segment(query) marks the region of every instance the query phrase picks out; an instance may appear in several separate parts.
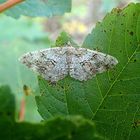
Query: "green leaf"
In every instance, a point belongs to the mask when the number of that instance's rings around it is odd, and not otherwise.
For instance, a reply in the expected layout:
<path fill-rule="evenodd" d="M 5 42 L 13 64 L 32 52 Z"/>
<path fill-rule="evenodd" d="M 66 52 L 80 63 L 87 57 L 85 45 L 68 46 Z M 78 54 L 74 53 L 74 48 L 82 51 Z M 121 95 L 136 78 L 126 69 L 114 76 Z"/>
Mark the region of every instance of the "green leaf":
<path fill-rule="evenodd" d="M 101 23 L 98 23 L 92 33 L 88 35 L 83 44 L 82 47 L 86 47 L 92 49 L 98 50 L 104 53 L 110 54 L 118 59 L 119 63 L 114 69 L 104 73 L 98 75 L 94 78 L 85 82 L 80 82 L 69 77 L 66 78 L 53 85 L 41 78 L 39 78 L 39 84 L 41 96 L 37 96 L 36 99 L 38 107 L 38 110 L 42 117 L 45 119 L 60 115 L 64 116 L 72 114 L 80 114 L 95 121 L 97 124 L 97 128 L 100 133 L 104 136 L 108 138 L 116 140 L 133 139 L 140 139 L 140 130 L 139 123 L 134 122 L 139 122 L 140 118 L 140 93 L 139 95 L 140 87 L 140 46 L 140 4 L 131 4 L 122 10 L 120 9 L 115 9 L 105 17 Z M 135 128 L 134 129 L 134 124 L 137 124 Z"/>
<path fill-rule="evenodd" d="M 61 15 L 65 13 L 66 12 L 70 12 L 71 8 L 71 0 L 25 0 L 25 1 L 19 4 L 18 4 L 7 11 L 5 13 L 6 15 L 11 16 L 15 18 L 19 18 L 22 15 L 34 17 L 41 16 L 46 17 L 50 17 L 58 15 Z M 0 4 L 1 3 L 5 0 L 0 0 Z"/>
<path fill-rule="evenodd" d="M 67 44 L 72 44 L 72 46 L 77 47 L 78 47 L 76 43 L 72 40 L 71 36 L 64 31 L 63 32 L 62 31 L 58 37 L 57 37 L 54 47 L 58 47 L 65 46 Z"/>
<path fill-rule="evenodd" d="M 88 35 L 83 44 L 83 47 L 92 48 L 97 49 L 101 51 L 114 56 L 118 59 L 119 63 L 115 69 L 115 70 L 97 76 L 94 82 L 97 88 L 93 93 L 95 92 L 101 95 L 98 100 L 99 102 L 95 108 L 94 106 L 94 116 L 91 118 L 97 122 L 98 129 L 101 133 L 109 138 L 114 139 L 140 139 L 140 127 L 134 129 L 132 124 L 140 119 L 140 84 L 139 79 L 140 81 L 140 4 L 131 4 L 122 10 L 118 9 L 115 9 L 109 14 L 104 18 L 102 23 L 98 23 L 95 29 L 93 29 L 92 33 Z M 97 102 L 95 98 L 92 98 L 91 101 L 93 102 Z M 88 90 L 89 85 L 87 85 Z"/>
<path fill-rule="evenodd" d="M 64 118 L 62 117 L 58 117 L 50 120 L 35 124 L 27 123 L 23 122 L 18 124 L 15 120 L 15 101 L 14 94 L 12 94 L 10 88 L 7 86 L 1 86 L 0 89 L 0 138 L 6 140 L 28 140 L 26 139 L 33 140 L 35 139 L 40 140 L 46 139 L 51 140 L 61 140 L 59 139 L 70 140 L 68 139 L 76 140 L 78 139 L 83 140 L 87 139 L 88 140 L 103 140 L 103 139 L 96 131 L 95 124 L 92 122 L 80 116 L 71 116 Z"/>
<path fill-rule="evenodd" d="M 8 129 L 4 129 L 6 130 L 4 134 L 0 134 L 1 138 L 5 139 L 6 140 L 10 138 L 12 138 L 12 140 L 27 140 L 25 139 L 35 140 L 33 139 L 41 140 L 45 139 L 50 140 L 70 140 L 68 139 L 76 140 L 78 139 L 83 140 L 87 139 L 88 140 L 103 140 L 103 138 L 96 132 L 94 123 L 79 116 L 72 116 L 67 118 L 57 117 L 51 120 L 46 121 L 39 124 L 33 124 L 22 122 L 24 123 L 13 123 L 11 126 L 9 122 L 7 122 L 5 126 L 0 126 L 0 130 L 6 126 L 7 126 Z"/>
<path fill-rule="evenodd" d="M 10 88 L 8 87 L 10 86 L 1 86 L 0 89 L 0 138 L 3 139 L 10 140 L 11 136 L 11 127 L 15 119 L 15 99 L 13 93 L 12 93 Z"/>
<path fill-rule="evenodd" d="M 6 117 L 10 118 L 9 117 L 14 120 L 15 118 L 14 119 L 15 115 L 15 99 L 12 92 L 11 93 L 11 89 L 7 86 L 1 86 L 0 89 L 0 118 L 3 117 L 8 118 Z"/>

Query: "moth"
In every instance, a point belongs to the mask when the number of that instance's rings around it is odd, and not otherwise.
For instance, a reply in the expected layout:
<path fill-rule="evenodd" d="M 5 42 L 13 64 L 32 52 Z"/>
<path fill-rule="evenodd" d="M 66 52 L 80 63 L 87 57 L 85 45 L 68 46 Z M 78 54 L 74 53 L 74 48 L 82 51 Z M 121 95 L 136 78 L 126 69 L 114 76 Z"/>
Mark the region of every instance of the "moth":
<path fill-rule="evenodd" d="M 86 48 L 76 48 L 68 45 L 65 47 L 59 47 L 49 48 L 37 51 L 31 52 L 25 54 L 20 58 L 20 62 L 24 64 L 30 69 L 38 73 L 45 79 L 48 81 L 52 82 L 56 82 L 62 79 L 68 75 L 71 77 L 80 81 L 85 81 L 95 76 L 96 74 L 101 73 L 108 70 L 109 69 L 114 67 L 118 62 L 116 58 L 110 55 L 105 54 L 100 52 L 91 50 Z"/>

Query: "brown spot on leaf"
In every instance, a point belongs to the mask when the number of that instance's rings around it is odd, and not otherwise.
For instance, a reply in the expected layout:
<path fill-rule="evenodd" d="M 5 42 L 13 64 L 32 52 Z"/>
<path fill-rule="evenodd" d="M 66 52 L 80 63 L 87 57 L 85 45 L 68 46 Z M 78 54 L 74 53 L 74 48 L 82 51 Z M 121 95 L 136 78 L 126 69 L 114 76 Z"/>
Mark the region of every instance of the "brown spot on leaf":
<path fill-rule="evenodd" d="M 106 33 L 106 30 L 103 31 Z"/>
<path fill-rule="evenodd" d="M 133 16 L 137 15 L 135 14 L 137 13 L 133 13 Z"/>
<path fill-rule="evenodd" d="M 125 14 L 121 15 L 124 17 L 127 15 Z"/>
<path fill-rule="evenodd" d="M 130 35 L 132 35 L 133 37 L 134 32 L 132 31 L 131 30 Z"/>
<path fill-rule="evenodd" d="M 10 112 L 5 113 L 8 115 L 6 116 L 11 116 L 13 114 Z"/>
<path fill-rule="evenodd" d="M 134 59 L 134 63 L 135 62 L 138 60 Z"/>

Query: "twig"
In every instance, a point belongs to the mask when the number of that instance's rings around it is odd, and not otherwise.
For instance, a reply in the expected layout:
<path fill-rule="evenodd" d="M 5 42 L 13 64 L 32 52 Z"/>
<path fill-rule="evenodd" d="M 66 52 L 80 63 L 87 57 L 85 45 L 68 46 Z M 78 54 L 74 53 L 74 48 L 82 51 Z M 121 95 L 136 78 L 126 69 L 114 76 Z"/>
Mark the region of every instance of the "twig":
<path fill-rule="evenodd" d="M 19 121 L 23 121 L 25 116 L 25 101 L 24 96 L 21 101 L 20 109 L 19 116 Z"/>
<path fill-rule="evenodd" d="M 5 3 L 1 4 L 0 5 L 0 13 L 18 4 L 26 0 L 7 0 Z"/>

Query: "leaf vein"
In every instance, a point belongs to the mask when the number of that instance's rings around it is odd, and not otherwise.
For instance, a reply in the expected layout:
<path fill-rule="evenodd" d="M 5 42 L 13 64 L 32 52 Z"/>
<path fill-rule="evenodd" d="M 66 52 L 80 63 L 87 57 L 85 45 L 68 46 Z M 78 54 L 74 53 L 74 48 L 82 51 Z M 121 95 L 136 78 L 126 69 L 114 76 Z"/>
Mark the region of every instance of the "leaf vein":
<path fill-rule="evenodd" d="M 108 90 L 106 94 L 103 98 L 97 109 L 94 114 L 92 118 L 93 119 L 99 110 L 102 104 L 107 97 L 110 91 L 113 87 L 122 73 L 125 69 L 126 67 L 129 63 L 131 59 L 135 54 L 139 46 L 138 46 L 133 53 L 130 58 L 130 60 L 129 58 L 127 62 L 118 75 Z"/>

